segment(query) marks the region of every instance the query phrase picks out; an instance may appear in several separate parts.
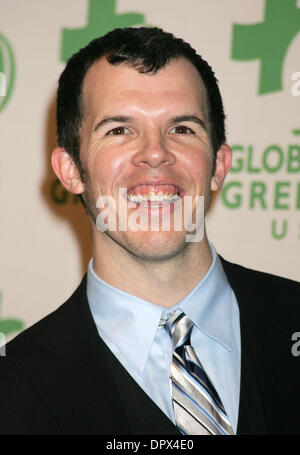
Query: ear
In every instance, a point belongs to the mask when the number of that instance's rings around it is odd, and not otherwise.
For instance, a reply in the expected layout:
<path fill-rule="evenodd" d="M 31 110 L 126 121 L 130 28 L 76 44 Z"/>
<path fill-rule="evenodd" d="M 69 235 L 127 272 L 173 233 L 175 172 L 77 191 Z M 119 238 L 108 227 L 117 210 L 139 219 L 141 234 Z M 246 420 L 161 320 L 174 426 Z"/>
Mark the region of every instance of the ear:
<path fill-rule="evenodd" d="M 68 152 L 64 148 L 60 147 L 56 147 L 52 152 L 51 161 L 52 166 L 55 173 L 62 184 L 68 191 L 74 194 L 79 194 L 83 193 L 84 189 L 84 184 L 81 179 L 80 174 L 72 158 Z"/>
<path fill-rule="evenodd" d="M 232 152 L 230 148 L 227 144 L 222 144 L 216 155 L 216 161 L 215 170 L 211 180 L 211 191 L 217 191 L 221 189 L 225 178 L 231 167 L 232 159 Z"/>

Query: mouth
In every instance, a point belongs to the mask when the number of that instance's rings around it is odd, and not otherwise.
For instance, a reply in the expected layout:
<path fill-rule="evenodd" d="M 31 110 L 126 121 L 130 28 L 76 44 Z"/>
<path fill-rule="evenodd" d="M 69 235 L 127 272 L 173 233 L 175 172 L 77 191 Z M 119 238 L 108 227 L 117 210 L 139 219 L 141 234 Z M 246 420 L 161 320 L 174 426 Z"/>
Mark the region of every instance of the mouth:
<path fill-rule="evenodd" d="M 177 186 L 173 184 L 157 184 L 153 185 L 145 184 L 141 184 L 129 189 L 127 193 L 127 200 L 131 202 L 147 208 L 158 208 L 170 205 L 175 203 L 175 202 L 183 197 L 183 190 Z"/>

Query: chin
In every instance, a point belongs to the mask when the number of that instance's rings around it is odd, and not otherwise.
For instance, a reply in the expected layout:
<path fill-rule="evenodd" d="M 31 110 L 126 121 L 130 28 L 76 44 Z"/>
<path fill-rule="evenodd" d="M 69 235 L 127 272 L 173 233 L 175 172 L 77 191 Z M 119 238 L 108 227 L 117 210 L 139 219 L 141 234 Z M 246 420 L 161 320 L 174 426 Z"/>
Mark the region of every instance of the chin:
<path fill-rule="evenodd" d="M 185 234 L 181 232 L 153 232 L 149 233 L 139 232 L 134 232 L 130 235 L 126 235 L 126 238 L 117 238 L 108 233 L 109 237 L 116 242 L 130 254 L 142 260 L 153 261 L 161 261 L 173 258 L 180 254 L 188 245 L 185 241 Z"/>

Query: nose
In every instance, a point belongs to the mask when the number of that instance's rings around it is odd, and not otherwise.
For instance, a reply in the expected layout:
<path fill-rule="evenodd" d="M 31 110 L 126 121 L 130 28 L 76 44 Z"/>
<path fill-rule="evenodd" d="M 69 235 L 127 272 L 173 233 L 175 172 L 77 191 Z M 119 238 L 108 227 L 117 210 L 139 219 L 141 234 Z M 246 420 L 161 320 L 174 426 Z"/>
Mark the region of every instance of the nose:
<path fill-rule="evenodd" d="M 176 160 L 174 155 L 168 148 L 166 141 L 160 133 L 151 132 L 146 136 L 144 137 L 139 145 L 139 148 L 133 156 L 132 160 L 134 165 L 141 167 L 157 168 L 161 166 L 166 166 L 174 164 Z"/>

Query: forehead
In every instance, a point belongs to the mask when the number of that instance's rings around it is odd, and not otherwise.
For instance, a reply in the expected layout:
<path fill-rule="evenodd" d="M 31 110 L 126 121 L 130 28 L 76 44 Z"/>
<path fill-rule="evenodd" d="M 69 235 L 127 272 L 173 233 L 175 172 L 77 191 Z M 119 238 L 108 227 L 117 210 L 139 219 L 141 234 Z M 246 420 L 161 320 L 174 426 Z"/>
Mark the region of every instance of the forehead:
<path fill-rule="evenodd" d="M 89 113 L 94 113 L 109 106 L 112 108 L 127 102 L 138 100 L 146 105 L 165 103 L 167 97 L 170 103 L 175 103 L 180 101 L 195 106 L 204 113 L 207 111 L 206 90 L 202 79 L 194 65 L 184 58 L 179 58 L 170 62 L 164 67 L 154 74 L 141 73 L 135 68 L 127 64 L 115 65 L 111 65 L 104 56 L 96 62 L 92 66 L 88 71 L 84 80 L 83 89 L 83 99 L 85 111 Z"/>

